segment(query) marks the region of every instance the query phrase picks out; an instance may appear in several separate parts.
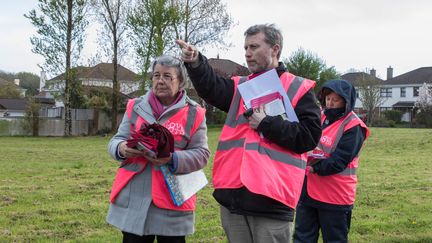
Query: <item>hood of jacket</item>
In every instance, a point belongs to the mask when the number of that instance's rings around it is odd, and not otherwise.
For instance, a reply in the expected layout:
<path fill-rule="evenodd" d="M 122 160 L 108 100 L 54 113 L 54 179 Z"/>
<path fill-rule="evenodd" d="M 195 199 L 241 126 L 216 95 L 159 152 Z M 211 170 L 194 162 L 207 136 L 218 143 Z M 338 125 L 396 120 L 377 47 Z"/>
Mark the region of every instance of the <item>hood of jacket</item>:
<path fill-rule="evenodd" d="M 322 106 L 325 107 L 325 98 L 323 95 L 323 91 L 324 89 L 328 89 L 334 92 L 340 96 L 345 100 L 345 114 L 346 114 L 354 109 L 356 98 L 356 91 L 353 85 L 349 82 L 345 80 L 329 80 L 322 85 L 318 95 L 319 100 Z"/>

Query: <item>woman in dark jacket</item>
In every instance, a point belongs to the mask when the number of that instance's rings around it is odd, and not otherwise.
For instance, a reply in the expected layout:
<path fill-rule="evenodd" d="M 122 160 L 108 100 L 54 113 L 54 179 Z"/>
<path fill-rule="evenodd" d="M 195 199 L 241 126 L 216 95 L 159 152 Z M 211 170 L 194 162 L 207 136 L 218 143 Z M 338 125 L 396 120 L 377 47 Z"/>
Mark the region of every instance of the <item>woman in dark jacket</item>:
<path fill-rule="evenodd" d="M 350 83 L 344 80 L 330 80 L 323 85 L 318 96 L 323 107 L 322 122 L 323 131 L 318 147 L 309 153 L 307 171 L 302 193 L 296 212 L 294 242 L 317 242 L 320 228 L 324 242 L 348 242 L 348 235 L 357 182 L 356 170 L 358 166 L 358 156 L 364 141 L 369 135 L 368 128 L 353 111 L 356 98 L 356 91 Z"/>

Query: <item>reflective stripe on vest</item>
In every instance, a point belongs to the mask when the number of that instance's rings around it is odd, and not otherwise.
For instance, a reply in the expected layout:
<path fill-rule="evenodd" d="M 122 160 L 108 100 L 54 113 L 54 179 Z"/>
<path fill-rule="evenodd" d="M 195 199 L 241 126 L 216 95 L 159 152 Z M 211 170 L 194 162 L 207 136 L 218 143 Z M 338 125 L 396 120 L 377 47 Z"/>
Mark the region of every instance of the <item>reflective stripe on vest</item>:
<path fill-rule="evenodd" d="M 343 134 L 346 129 L 347 124 L 351 122 L 358 117 L 352 112 L 350 112 L 344 119 L 340 121 L 337 121 L 334 123 L 330 125 L 338 127 L 337 132 L 332 144 L 334 146 L 325 146 L 320 142 L 317 146 L 322 149 L 324 153 L 328 156 L 335 151 L 340 140 Z M 350 163 L 345 170 L 342 171 L 337 174 L 342 175 L 348 175 L 346 176 L 354 175 L 356 174 L 356 170 L 350 167 L 354 166 L 355 165 Z M 323 116 L 323 120 L 325 120 L 325 116 Z"/>
<path fill-rule="evenodd" d="M 245 146 L 245 138 L 236 140 L 220 141 L 217 148 L 217 151 L 223 151 L 230 150 L 236 148 L 243 148 L 243 146 L 245 150 L 253 150 L 257 151 L 261 154 L 266 155 L 272 159 L 272 160 L 295 166 L 299 168 L 304 169 L 306 165 L 305 165 L 304 161 L 300 159 L 296 159 L 288 156 L 284 153 L 267 147 L 261 146 L 257 143 L 247 143 Z"/>
<path fill-rule="evenodd" d="M 248 121 L 242 114 L 246 110 L 237 88 L 238 84 L 244 82 L 246 78 L 234 77 L 235 85 L 235 92 L 233 96 L 227 118 L 221 133 L 220 139 L 215 156 L 213 175 L 213 184 L 215 188 L 238 188 L 245 186 L 254 193 L 263 195 L 281 202 L 290 207 L 295 208 L 299 197 L 304 177 L 304 170 L 306 166 L 305 155 L 295 153 L 270 142 L 266 139 L 262 139 L 255 130 L 250 128 Z M 300 98 L 314 86 L 314 82 L 306 79 L 296 77 L 288 72 L 280 76 L 283 86 L 290 100 L 294 100 L 297 102 L 291 104 L 295 107 Z"/>
<path fill-rule="evenodd" d="M 194 106 L 189 106 L 189 108 L 186 123 L 184 129 L 184 134 L 181 140 L 177 142 L 176 140 L 175 143 L 175 147 L 180 148 L 185 148 L 190 140 L 192 128 L 196 120 L 197 116 L 197 108 Z"/>
<path fill-rule="evenodd" d="M 238 109 L 231 109 L 231 107 L 230 106 L 225 123 L 225 125 L 230 127 L 235 128 L 237 125 L 244 124 L 248 123 L 248 119 L 246 118 L 242 115 L 237 117 Z M 236 91 L 233 98 L 231 102 L 231 104 L 240 104 L 241 96 L 239 92 L 237 91 Z M 241 78 L 240 76 L 239 84 L 243 83 L 244 82 L 248 79 L 247 78 L 246 76 L 242 76 Z"/>
<path fill-rule="evenodd" d="M 245 138 L 240 138 L 242 139 L 235 140 L 221 141 L 219 142 L 217 147 L 217 151 L 221 151 L 228 150 L 235 148 L 241 148 L 244 146 Z"/>
<path fill-rule="evenodd" d="M 307 191 L 309 196 L 314 199 L 322 202 L 339 205 L 352 205 L 355 200 L 357 178 L 356 173 L 358 166 L 358 155 L 347 166 L 342 172 L 332 175 L 324 176 L 320 176 L 316 174 L 307 174 Z M 318 147 L 322 149 L 328 158 L 334 150 L 335 151 L 340 140 L 344 132 L 354 126 L 359 125 L 366 129 L 366 134 L 365 141 L 369 135 L 369 131 L 365 124 L 360 120 L 354 112 L 350 112 L 344 119 L 340 119 L 324 129 Z M 323 115 L 323 121 L 325 120 L 325 116 Z"/>
<path fill-rule="evenodd" d="M 154 202 L 158 207 L 168 209 L 182 211 L 187 211 L 194 210 L 196 200 L 195 196 L 186 201 L 184 204 L 179 207 L 175 206 L 172 202 L 172 200 L 162 174 L 158 166 L 152 166 L 152 197 Z M 198 110 L 196 106 L 189 105 L 182 108 L 175 113 L 170 119 L 175 118 L 179 113 L 184 112 L 184 109 L 188 109 L 187 116 L 185 120 L 183 131 L 185 132 L 180 135 L 174 134 L 174 142 L 176 150 L 181 150 L 186 147 L 191 137 L 200 123 L 204 120 L 205 110 L 203 109 Z M 124 186 L 133 178 L 133 176 L 144 171 L 147 162 L 143 157 L 128 159 L 122 163 L 117 173 L 109 201 L 114 202 L 116 197 Z M 130 100 L 127 106 L 127 112 L 129 119 L 131 131 L 139 130 L 140 125 L 147 122 L 144 117 L 140 117 L 136 111 L 135 104 L 139 103 L 140 99 L 133 99 L 135 100 Z M 194 124 L 196 124 L 194 132 L 193 130 Z"/>

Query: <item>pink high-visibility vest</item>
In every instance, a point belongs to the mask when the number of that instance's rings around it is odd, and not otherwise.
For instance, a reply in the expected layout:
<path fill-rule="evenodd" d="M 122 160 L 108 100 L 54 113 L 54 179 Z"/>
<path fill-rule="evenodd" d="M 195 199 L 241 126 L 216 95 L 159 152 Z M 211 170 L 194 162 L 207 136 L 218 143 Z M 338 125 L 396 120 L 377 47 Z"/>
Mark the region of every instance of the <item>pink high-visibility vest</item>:
<path fill-rule="evenodd" d="M 309 196 L 315 200 L 327 203 L 339 205 L 351 205 L 355 202 L 357 179 L 356 171 L 359 163 L 359 158 L 357 155 L 348 165 L 344 171 L 333 175 L 321 176 L 310 172 L 307 176 L 307 191 Z M 365 140 L 367 139 L 370 133 L 368 128 L 358 116 L 354 112 L 350 112 L 343 118 L 333 123 L 324 129 L 318 146 L 324 153 L 325 157 L 330 157 L 331 153 L 335 150 L 344 132 L 353 127 L 359 125 L 367 130 Z M 324 114 L 322 117 L 322 121 L 326 120 Z"/>
<path fill-rule="evenodd" d="M 292 208 L 296 207 L 300 194 L 304 177 L 306 162 L 306 154 L 299 154 L 277 145 L 264 138 L 261 138 L 257 131 L 250 127 L 247 119 L 242 115 L 245 111 L 242 99 L 237 89 L 238 84 L 245 81 L 247 77 L 233 77 L 235 84 L 235 91 L 226 120 L 220 136 L 220 140 L 216 151 L 213 172 L 213 184 L 216 189 L 239 188 L 244 186 L 250 191 L 276 200 Z M 295 108 L 298 102 L 308 91 L 314 87 L 316 82 L 299 77 L 286 72 L 280 76 L 281 82 L 289 97 L 294 108 Z"/>
<path fill-rule="evenodd" d="M 192 136 L 203 121 L 205 116 L 205 109 L 197 105 L 197 106 L 188 105 L 180 109 L 163 124 L 162 125 L 172 132 L 174 139 L 175 150 L 183 150 Z M 157 207 L 167 209 L 179 211 L 190 211 L 195 209 L 196 205 L 196 196 L 194 195 L 180 206 L 176 206 L 172 201 L 169 190 L 166 184 L 162 173 L 157 166 L 152 165 L 152 198 L 153 202 Z M 135 158 L 129 158 L 123 162 L 121 166 L 118 170 L 112 187 L 110 198 L 111 203 L 113 203 L 120 192 L 135 175 L 143 172 L 148 162 L 144 157 L 137 157 Z M 126 112 L 131 123 L 131 133 L 133 130 L 138 131 L 142 124 L 149 124 L 143 117 L 139 116 L 133 110 L 136 99 L 133 99 L 128 101 Z"/>

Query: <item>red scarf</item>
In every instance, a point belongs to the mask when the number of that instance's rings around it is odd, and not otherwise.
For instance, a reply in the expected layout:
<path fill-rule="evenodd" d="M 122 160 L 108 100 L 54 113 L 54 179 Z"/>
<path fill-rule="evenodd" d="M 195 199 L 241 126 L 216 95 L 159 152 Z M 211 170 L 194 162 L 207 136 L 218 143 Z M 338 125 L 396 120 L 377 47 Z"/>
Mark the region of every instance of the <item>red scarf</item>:
<path fill-rule="evenodd" d="M 177 93 L 177 98 L 169 105 L 164 108 L 164 107 L 160 102 L 159 100 L 155 95 L 153 91 L 154 90 L 150 90 L 149 99 L 149 103 L 152 109 L 153 114 L 156 120 L 157 119 L 158 119 L 163 112 L 178 102 L 183 96 L 185 92 L 182 90 Z"/>

